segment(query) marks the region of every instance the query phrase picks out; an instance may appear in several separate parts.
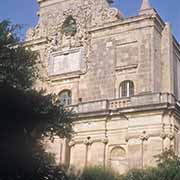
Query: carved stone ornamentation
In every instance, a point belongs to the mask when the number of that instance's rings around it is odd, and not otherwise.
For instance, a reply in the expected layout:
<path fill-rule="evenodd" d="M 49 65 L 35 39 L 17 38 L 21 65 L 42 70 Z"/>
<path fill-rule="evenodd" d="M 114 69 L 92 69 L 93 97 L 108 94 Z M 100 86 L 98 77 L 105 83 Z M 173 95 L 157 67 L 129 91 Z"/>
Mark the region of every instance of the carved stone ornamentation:
<path fill-rule="evenodd" d="M 89 138 L 86 139 L 82 142 L 86 145 L 90 145 L 94 142 Z"/>
<path fill-rule="evenodd" d="M 167 133 L 163 132 L 160 134 L 160 137 L 163 139 L 169 138 L 169 140 L 173 140 L 175 136 L 174 137 L 174 133 L 170 132 Z"/>
<path fill-rule="evenodd" d="M 101 139 L 101 141 L 103 144 L 107 144 L 109 140 L 108 141 L 108 137 L 105 137 Z"/>
<path fill-rule="evenodd" d="M 119 19 L 123 19 L 123 15 L 120 13 L 118 9 L 114 8 L 106 8 L 108 9 L 104 9 L 103 16 L 104 23 L 105 22 L 111 22 L 115 21 Z"/>
<path fill-rule="evenodd" d="M 71 147 L 75 145 L 75 141 L 73 140 L 72 139 L 69 143 L 70 148 Z"/>
<path fill-rule="evenodd" d="M 174 137 L 174 133 L 171 132 L 167 134 L 167 137 L 171 140 L 173 140 L 175 136 Z"/>
<path fill-rule="evenodd" d="M 128 142 L 130 138 L 128 134 L 127 136 L 126 134 L 125 141 Z"/>
<path fill-rule="evenodd" d="M 167 136 L 165 132 L 161 132 L 160 137 L 164 140 Z"/>
<path fill-rule="evenodd" d="M 145 131 L 143 131 L 141 135 L 138 137 L 143 141 L 147 141 L 149 139 L 149 135 L 145 133 L 147 132 Z"/>
<path fill-rule="evenodd" d="M 35 28 L 29 28 L 27 32 L 26 33 L 26 40 L 29 41 L 36 39 L 40 37 L 40 28 L 38 24 Z"/>
<path fill-rule="evenodd" d="M 77 37 L 79 37 L 84 33 L 90 28 L 96 26 L 100 26 L 108 22 L 114 21 L 119 19 L 123 19 L 123 16 L 119 10 L 115 8 L 111 8 L 105 5 L 103 7 L 98 1 L 90 0 L 88 1 L 82 1 L 80 4 L 82 5 L 77 5 L 77 3 L 73 3 L 68 6 L 64 11 L 61 11 L 60 9 L 52 7 L 52 9 L 50 8 L 43 10 L 39 15 L 40 20 L 39 18 L 38 26 L 33 29 L 31 27 L 27 33 L 27 38 L 28 40 L 32 40 L 38 36 L 42 37 L 46 37 L 53 36 L 57 33 L 61 32 L 62 34 L 64 31 L 65 35 L 71 34 L 70 35 L 70 36 L 74 36 L 77 32 Z M 67 31 L 71 31 L 72 32 L 67 32 Z"/>

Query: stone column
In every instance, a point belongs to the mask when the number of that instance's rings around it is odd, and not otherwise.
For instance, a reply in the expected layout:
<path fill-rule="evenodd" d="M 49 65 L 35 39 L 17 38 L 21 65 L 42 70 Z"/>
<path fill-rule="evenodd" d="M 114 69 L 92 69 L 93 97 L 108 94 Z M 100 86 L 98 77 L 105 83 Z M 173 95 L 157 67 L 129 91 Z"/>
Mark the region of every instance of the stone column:
<path fill-rule="evenodd" d="M 74 156 L 73 151 L 75 144 L 75 140 L 74 142 L 73 140 L 69 142 L 70 152 L 70 159 L 69 157 L 70 161 L 69 159 L 70 163 L 68 164 L 73 165 L 74 161 L 74 157 L 72 156 Z"/>
<path fill-rule="evenodd" d="M 88 138 L 84 140 L 84 143 L 86 147 L 85 158 L 85 167 L 89 166 L 88 165 L 88 161 L 89 149 L 89 148 L 92 143 L 93 143 L 91 139 L 89 138 Z"/>
<path fill-rule="evenodd" d="M 101 140 L 104 145 L 104 149 L 103 162 L 103 166 L 105 169 L 106 165 L 106 148 L 108 143 L 108 139 L 109 138 L 105 137 Z"/>
<path fill-rule="evenodd" d="M 174 149 L 174 136 L 175 138 L 174 133 L 170 132 L 166 133 L 162 132 L 164 133 L 161 133 L 161 137 L 163 142 L 162 145 L 163 143 L 162 148 L 163 151 L 171 149 L 171 148 Z"/>
<path fill-rule="evenodd" d="M 142 168 L 144 168 L 144 142 L 148 140 L 149 139 L 149 135 L 146 134 L 146 131 L 143 131 L 142 136 L 141 134 L 139 138 L 140 138 L 142 142 L 141 145 L 141 152 L 142 164 Z"/>

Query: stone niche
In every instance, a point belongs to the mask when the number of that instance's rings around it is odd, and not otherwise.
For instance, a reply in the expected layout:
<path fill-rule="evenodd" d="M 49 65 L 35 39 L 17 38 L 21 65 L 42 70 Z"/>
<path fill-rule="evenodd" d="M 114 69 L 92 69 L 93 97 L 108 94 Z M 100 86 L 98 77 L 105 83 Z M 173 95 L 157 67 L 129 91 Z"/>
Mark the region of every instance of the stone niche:
<path fill-rule="evenodd" d="M 66 74 L 71 73 L 76 73 L 74 72 L 80 73 L 82 72 L 84 64 L 85 64 L 84 52 L 83 48 L 73 48 L 75 49 L 64 50 L 56 52 L 51 53 L 49 60 L 48 71 L 50 76 L 54 76 Z"/>

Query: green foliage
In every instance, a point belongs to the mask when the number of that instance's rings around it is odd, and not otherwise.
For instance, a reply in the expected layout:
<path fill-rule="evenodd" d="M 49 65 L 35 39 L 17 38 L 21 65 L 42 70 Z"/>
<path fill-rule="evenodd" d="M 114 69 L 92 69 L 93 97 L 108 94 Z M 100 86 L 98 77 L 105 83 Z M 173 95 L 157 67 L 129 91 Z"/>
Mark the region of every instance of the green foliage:
<path fill-rule="evenodd" d="M 41 142 L 42 136 L 48 136 L 52 141 L 54 136 L 68 137 L 71 131 L 72 113 L 71 111 L 67 111 L 63 108 L 52 94 L 47 95 L 42 91 L 38 92 L 33 89 L 33 84 L 38 75 L 38 70 L 36 64 L 37 54 L 28 49 L 25 48 L 18 38 L 17 33 L 19 27 L 18 25 L 12 26 L 9 21 L 2 21 L 0 24 L 0 113 L 1 115 L 0 120 L 1 124 L 0 129 L 0 135 L 1 139 L 0 148 L 0 179 L 3 180 L 19 180 L 24 179 L 28 180 L 45 179 L 52 177 L 60 177 L 61 173 L 59 167 L 52 166 L 53 160 L 53 155 L 45 153 L 43 144 Z"/>
<path fill-rule="evenodd" d="M 143 170 L 131 170 L 126 174 L 120 177 L 120 180 L 179 180 L 180 178 L 180 159 L 174 154 L 172 150 L 168 150 L 157 156 L 157 167 L 145 169 Z"/>
<path fill-rule="evenodd" d="M 69 173 L 65 173 L 65 176 L 67 180 L 180 180 L 180 159 L 174 154 L 172 150 L 168 150 L 156 157 L 157 159 L 157 167 L 153 167 L 144 169 L 137 169 L 129 170 L 126 174 L 122 175 L 118 175 L 117 173 L 110 169 L 104 168 L 100 166 L 90 167 L 84 169 L 82 173 L 77 173 L 74 169 Z"/>
<path fill-rule="evenodd" d="M 39 167 L 43 169 L 52 163 L 52 156 L 50 161 L 50 156 L 45 153 L 42 144 L 38 142 L 41 139 L 42 135 L 47 136 L 53 140 L 53 137 L 56 135 L 63 137 L 68 136 L 71 131 L 72 114 L 71 111 L 67 111 L 55 101 L 53 95 L 42 95 L 41 92 L 32 91 L 25 91 L 14 88 L 0 84 L 0 108 L 1 120 L 0 132 L 1 142 L 0 147 L 1 151 L 0 156 L 0 172 L 7 174 L 18 174 L 20 173 L 23 177 L 22 172 L 26 174 L 31 172 L 36 172 Z"/>
<path fill-rule="evenodd" d="M 106 169 L 100 166 L 96 166 L 94 167 L 89 167 L 84 170 L 82 174 L 80 179 L 83 180 L 101 180 L 99 179 L 106 180 L 115 180 L 117 178 L 117 174 L 110 169 Z"/>
<path fill-rule="evenodd" d="M 9 85 L 10 86 L 23 89 L 27 89 L 31 88 L 34 81 L 37 77 L 38 73 L 36 66 L 36 64 L 37 54 L 24 47 L 24 46 L 20 41 L 16 33 L 20 27 L 21 26 L 15 25 L 11 25 L 9 21 L 5 20 L 5 21 L 0 22 L 0 83 L 5 83 Z"/>

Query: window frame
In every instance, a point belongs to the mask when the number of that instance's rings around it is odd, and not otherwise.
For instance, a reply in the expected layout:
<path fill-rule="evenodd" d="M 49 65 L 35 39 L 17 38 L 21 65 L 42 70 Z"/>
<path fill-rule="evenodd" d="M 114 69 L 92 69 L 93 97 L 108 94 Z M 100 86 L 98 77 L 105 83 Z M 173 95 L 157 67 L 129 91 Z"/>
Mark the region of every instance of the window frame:
<path fill-rule="evenodd" d="M 122 81 L 119 86 L 119 97 L 122 98 L 128 98 L 134 96 L 134 85 L 133 81 L 129 80 L 124 80 L 126 81 Z M 124 87 L 122 86 L 125 86 L 125 93 L 122 91 L 124 91 Z"/>
<path fill-rule="evenodd" d="M 72 104 L 72 91 L 67 89 L 63 90 L 58 94 L 58 96 L 60 104 L 64 106 L 68 106 Z"/>

